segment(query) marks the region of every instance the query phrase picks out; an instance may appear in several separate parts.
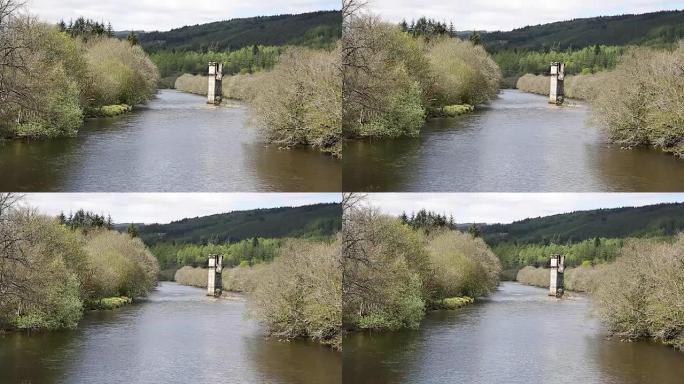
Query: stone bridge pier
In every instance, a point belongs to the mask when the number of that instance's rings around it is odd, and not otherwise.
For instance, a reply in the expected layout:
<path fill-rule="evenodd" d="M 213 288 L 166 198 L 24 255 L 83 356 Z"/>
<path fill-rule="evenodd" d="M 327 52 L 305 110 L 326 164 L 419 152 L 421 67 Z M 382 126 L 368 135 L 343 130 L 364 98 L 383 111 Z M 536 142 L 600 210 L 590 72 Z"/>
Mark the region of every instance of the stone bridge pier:
<path fill-rule="evenodd" d="M 549 296 L 554 296 L 558 298 L 562 297 L 564 293 L 564 262 L 565 256 L 560 255 L 556 254 L 551 256 L 550 263 L 550 277 Z"/>
<path fill-rule="evenodd" d="M 223 255 L 210 255 L 208 262 L 208 279 L 207 296 L 221 297 L 222 292 L 222 261 Z"/>
<path fill-rule="evenodd" d="M 563 62 L 552 62 L 550 72 L 550 96 L 549 103 L 558 105 L 562 105 L 564 101 L 564 79 L 565 75 L 564 64 Z"/>
<path fill-rule="evenodd" d="M 222 85 L 223 67 L 223 63 L 215 62 L 209 62 L 208 75 L 208 96 L 207 103 L 210 104 L 217 105 L 221 104 L 222 100 Z"/>

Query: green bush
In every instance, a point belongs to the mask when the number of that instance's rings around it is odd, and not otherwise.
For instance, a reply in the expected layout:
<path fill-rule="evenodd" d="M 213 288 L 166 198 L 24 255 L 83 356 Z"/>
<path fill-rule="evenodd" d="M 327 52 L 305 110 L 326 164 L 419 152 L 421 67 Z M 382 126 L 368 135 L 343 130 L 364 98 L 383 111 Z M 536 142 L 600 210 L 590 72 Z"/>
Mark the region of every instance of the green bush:
<path fill-rule="evenodd" d="M 465 295 L 464 297 L 453 297 L 445 298 L 440 301 L 437 306 L 438 308 L 452 310 L 461 308 L 474 303 L 474 299 Z"/>
<path fill-rule="evenodd" d="M 265 325 L 271 335 L 285 339 L 304 337 L 340 348 L 342 339 L 341 330 L 342 275 L 339 266 L 341 248 L 338 241 L 331 244 L 301 240 L 287 241 L 280 250 L 278 256 L 272 263 L 262 266 L 262 271 L 257 275 L 254 288 L 251 293 L 250 312 L 256 319 Z"/>
<path fill-rule="evenodd" d="M 462 104 L 460 105 L 450 105 L 444 106 L 441 110 L 442 114 L 448 117 L 453 117 L 469 113 L 474 111 L 474 106 L 467 104 Z"/>
<path fill-rule="evenodd" d="M 254 122 L 265 132 L 269 141 L 285 147 L 307 145 L 341 157 L 341 148 L 342 80 L 339 65 L 341 53 L 339 49 L 331 51 L 319 51 L 301 48 L 291 48 L 281 56 L 279 61 L 273 70 L 260 76 L 259 81 L 252 82 L 254 89 L 249 102 Z"/>
<path fill-rule="evenodd" d="M 673 243 L 644 240 L 630 241 L 623 249 L 623 253 L 601 278 L 595 292 L 599 314 L 612 333 L 626 339 L 651 338 L 673 346 L 679 350 L 684 351 L 684 271 L 684 235 L 680 234 Z"/>
<path fill-rule="evenodd" d="M 91 306 L 93 309 L 110 310 L 119 308 L 127 305 L 132 303 L 132 299 L 128 297 L 123 296 L 119 297 L 111 297 L 103 298 L 93 303 Z"/>

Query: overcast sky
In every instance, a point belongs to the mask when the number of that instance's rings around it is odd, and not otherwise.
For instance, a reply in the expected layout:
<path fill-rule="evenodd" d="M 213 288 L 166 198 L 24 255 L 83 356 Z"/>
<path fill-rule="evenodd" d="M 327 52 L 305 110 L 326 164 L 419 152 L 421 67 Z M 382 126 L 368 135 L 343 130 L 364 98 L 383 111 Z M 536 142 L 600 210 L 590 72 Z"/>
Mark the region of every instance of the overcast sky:
<path fill-rule="evenodd" d="M 341 194 L 335 193 L 219 193 L 57 193 L 24 194 L 24 203 L 37 208 L 42 213 L 55 216 L 62 212 L 69 213 L 82 208 L 99 214 L 110 215 L 115 223 L 166 223 L 184 218 L 200 216 L 239 210 L 288 206 L 299 206 L 319 203 L 340 202 Z"/>
<path fill-rule="evenodd" d="M 180 0 L 35 0 L 27 0 L 30 12 L 37 15 L 43 20 L 55 23 L 62 19 L 67 21 L 82 16 L 100 21 L 111 22 L 115 30 L 168 30 L 179 27 L 237 18 L 292 13 L 292 14 L 323 10 L 341 9 L 341 0 L 216 0 L 212 1 L 200 0 L 194 1 Z"/>
<path fill-rule="evenodd" d="M 643 13 L 664 10 L 684 9 L 684 0 L 672 1 L 640 0 L 599 0 L 546 1 L 512 0 L 369 0 L 369 10 L 387 20 L 399 23 L 403 19 L 409 21 L 422 15 L 439 20 L 453 23 L 456 30 L 509 30 L 521 27 L 577 18 L 628 13 Z"/>
<path fill-rule="evenodd" d="M 641 206 L 666 202 L 684 202 L 684 194 L 612 193 L 542 193 L 538 194 L 516 193 L 403 193 L 399 194 L 385 193 L 381 194 L 367 194 L 367 202 L 386 213 L 397 216 L 404 212 L 410 214 L 423 208 L 442 214 L 452 215 L 457 223 L 508 223 L 526 218 L 544 216 L 580 210 L 587 210 L 601 208 L 612 208 L 628 206 Z"/>

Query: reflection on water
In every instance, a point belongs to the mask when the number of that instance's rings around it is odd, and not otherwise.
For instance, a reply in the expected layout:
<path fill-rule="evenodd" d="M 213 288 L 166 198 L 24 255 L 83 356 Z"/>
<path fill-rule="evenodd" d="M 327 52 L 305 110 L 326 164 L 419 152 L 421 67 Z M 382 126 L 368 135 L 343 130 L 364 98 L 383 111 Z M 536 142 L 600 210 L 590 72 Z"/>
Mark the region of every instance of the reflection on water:
<path fill-rule="evenodd" d="M 229 102 L 219 107 L 206 105 L 204 97 L 165 90 L 159 93 L 157 98 L 135 113 L 113 118 L 88 120 L 77 137 L 35 142 L 10 142 L 0 145 L 0 191 L 105 191 L 109 192 L 154 191 L 213 191 L 339 191 L 341 184 L 341 166 L 338 160 L 313 150 L 302 148 L 286 150 L 260 142 L 256 130 L 245 125 L 247 110 L 243 104 Z"/>
<path fill-rule="evenodd" d="M 561 107 L 549 105 L 544 97 L 505 89 L 497 100 L 472 114 L 454 118 L 428 120 L 419 138 L 373 141 L 352 141 L 345 143 L 343 166 L 343 190 L 364 191 L 469 191 L 475 192 L 604 191 L 684 191 L 684 161 L 653 150 L 623 150 L 609 144 L 604 134 L 589 124 L 589 111 L 586 105 L 577 102 Z"/>
<path fill-rule="evenodd" d="M 588 299 L 582 295 L 560 300 L 547 297 L 546 290 L 505 282 L 489 300 L 457 311 L 438 311 L 429 313 L 419 330 L 373 334 L 355 334 L 345 339 L 343 357 L 343 383 L 522 383 L 527 384 L 564 383 L 628 384 L 651 383 L 680 383 L 684 374 L 684 354 L 664 346 L 646 342 L 627 343 L 607 338 L 599 322 L 591 316 Z"/>
<path fill-rule="evenodd" d="M 142 303 L 115 310 L 88 313 L 77 330 L 33 335 L 11 334 L 0 337 L 0 382 L 67 383 L 190 383 L 335 383 L 341 380 L 341 355 L 322 346 L 306 342 L 282 342 L 266 337 L 260 327 L 245 318 L 245 304 L 241 301 L 207 298 L 203 290 L 170 283 L 162 283 L 158 290 Z"/>

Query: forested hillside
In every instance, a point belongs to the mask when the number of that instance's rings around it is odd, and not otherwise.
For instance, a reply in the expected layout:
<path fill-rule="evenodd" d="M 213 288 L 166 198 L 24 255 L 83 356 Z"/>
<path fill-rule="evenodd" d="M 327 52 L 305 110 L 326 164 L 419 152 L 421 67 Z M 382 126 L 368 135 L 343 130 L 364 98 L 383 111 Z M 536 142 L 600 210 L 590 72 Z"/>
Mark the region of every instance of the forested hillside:
<path fill-rule="evenodd" d="M 207 52 L 233 51 L 241 48 L 261 45 L 266 46 L 300 45 L 318 48 L 331 46 L 341 36 L 341 11 L 322 11 L 295 15 L 263 16 L 228 20 L 199 25 L 187 26 L 164 32 L 146 32 L 139 35 L 140 43 L 146 51 L 151 52 L 162 50 Z"/>
<path fill-rule="evenodd" d="M 635 15 L 607 16 L 577 19 L 515 29 L 507 32 L 489 32 L 481 33 L 482 41 L 489 51 L 493 52 L 506 49 L 527 50 L 564 50 L 569 48 L 576 49 L 597 45 L 641 45 L 662 46 L 671 44 L 684 37 L 684 11 L 665 11 Z"/>
<path fill-rule="evenodd" d="M 141 237 L 149 246 L 160 242 L 173 243 L 185 243 L 204 244 L 210 242 L 215 244 L 240 241 L 244 239 L 259 238 L 305 237 L 309 238 L 329 236 L 339 231 L 341 227 L 341 205 L 330 203 L 296 207 L 287 207 L 238 211 L 194 218 L 188 218 L 167 224 L 156 224 L 139 226 L 138 230 Z M 126 228 L 120 225 L 120 229 Z"/>
<path fill-rule="evenodd" d="M 480 229 L 484 238 L 491 246 L 504 242 L 521 244 L 526 243 L 547 243 L 552 242 L 558 244 L 569 242 L 577 242 L 598 237 L 609 238 L 618 238 L 672 235 L 684 229 L 684 203 L 674 203 L 653 205 L 641 207 L 631 207 L 582 211 L 536 218 L 531 218 L 509 224 L 484 225 Z"/>

